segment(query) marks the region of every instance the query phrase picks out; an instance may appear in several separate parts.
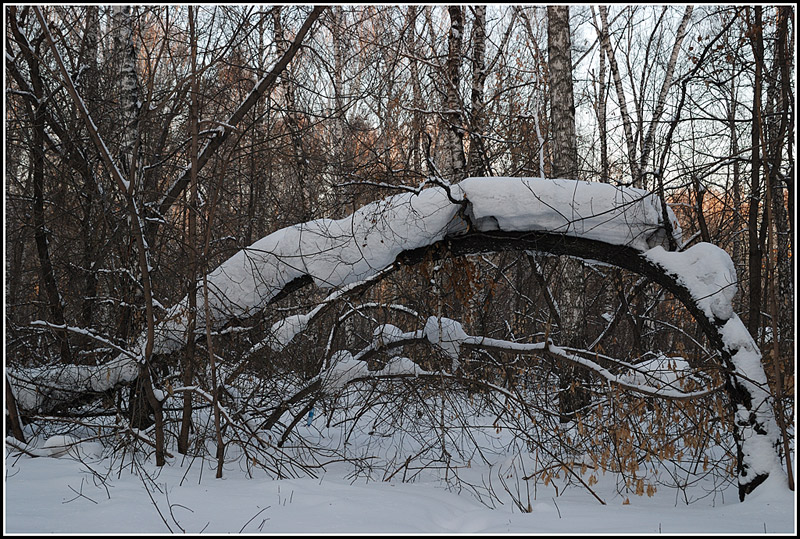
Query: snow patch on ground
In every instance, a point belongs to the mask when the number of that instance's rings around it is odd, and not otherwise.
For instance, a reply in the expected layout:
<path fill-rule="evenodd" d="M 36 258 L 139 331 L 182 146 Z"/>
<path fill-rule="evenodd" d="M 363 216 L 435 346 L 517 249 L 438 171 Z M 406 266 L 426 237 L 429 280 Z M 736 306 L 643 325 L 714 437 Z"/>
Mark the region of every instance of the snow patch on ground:
<path fill-rule="evenodd" d="M 602 505 L 580 488 L 565 488 L 557 498 L 553 489 L 540 486 L 537 494 L 531 493 L 531 513 L 521 513 L 510 500 L 492 510 L 479 502 L 465 489 L 452 489 L 433 479 L 419 479 L 413 483 L 355 480 L 346 478 L 353 470 L 343 463 L 328 465 L 318 478 L 273 480 L 259 475 L 248 479 L 236 462 L 226 465 L 223 479 L 214 479 L 214 463 L 201 460 L 171 463 L 161 469 L 147 463 L 141 470 L 151 478 L 143 480 L 127 466 L 111 460 L 81 462 L 71 458 L 6 457 L 4 532 L 18 534 L 159 534 L 171 532 L 203 533 L 338 534 L 368 533 L 595 534 L 654 534 L 659 533 L 724 534 L 796 533 L 794 494 L 771 478 L 741 504 L 733 487 L 684 506 L 679 493 L 659 492 L 653 498 L 630 496 L 628 505 L 622 505 L 625 498 L 614 494 L 615 478 L 607 474 L 592 488 L 608 502 Z M 469 480 L 478 482 L 487 469 L 471 469 Z"/>

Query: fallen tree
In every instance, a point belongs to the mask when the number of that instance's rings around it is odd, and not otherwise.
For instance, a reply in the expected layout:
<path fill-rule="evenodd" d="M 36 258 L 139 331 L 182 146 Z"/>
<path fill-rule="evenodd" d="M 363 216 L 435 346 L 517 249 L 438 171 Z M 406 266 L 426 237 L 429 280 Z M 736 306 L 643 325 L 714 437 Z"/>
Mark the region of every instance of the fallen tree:
<path fill-rule="evenodd" d="M 780 442 L 759 350 L 731 306 L 737 278 L 729 256 L 714 245 L 699 243 L 683 251 L 668 251 L 671 241 L 680 245 L 680 228 L 672 212 L 653 194 L 637 189 L 568 180 L 504 178 L 470 178 L 452 186 L 435 181 L 433 187 L 414 189 L 365 206 L 348 217 L 338 220 L 320 219 L 276 231 L 233 256 L 208 275 L 208 306 L 199 294 L 195 336 L 203 335 L 207 327 L 221 332 L 227 324 L 257 315 L 271 304 L 309 284 L 337 290 L 310 312 L 286 318 L 274 326 L 265 345 L 281 350 L 335 299 L 376 283 L 401 267 L 432 259 L 502 251 L 536 251 L 591 260 L 632 271 L 647 278 L 672 293 L 694 317 L 717 353 L 724 373 L 724 389 L 733 408 L 739 490 L 741 500 L 769 477 L 780 478 L 783 473 L 776 450 Z M 18 406 L 23 413 L 44 412 L 133 381 L 138 373 L 137 364 L 145 358 L 146 335 L 130 350 L 122 350 L 114 361 L 97 367 L 61 365 L 37 370 L 17 370 L 9 373 Z M 186 344 L 188 298 L 183 298 L 155 327 L 153 354 L 170 354 Z M 519 347 L 457 333 L 452 345 Z M 600 372 L 599 367 L 574 354 L 552 348 L 553 356 Z M 52 327 L 59 330 L 82 331 L 78 328 Z M 367 365 L 355 364 L 363 376 Z M 534 345 L 546 349 L 548 342 Z M 645 386 L 644 392 L 659 390 Z"/>

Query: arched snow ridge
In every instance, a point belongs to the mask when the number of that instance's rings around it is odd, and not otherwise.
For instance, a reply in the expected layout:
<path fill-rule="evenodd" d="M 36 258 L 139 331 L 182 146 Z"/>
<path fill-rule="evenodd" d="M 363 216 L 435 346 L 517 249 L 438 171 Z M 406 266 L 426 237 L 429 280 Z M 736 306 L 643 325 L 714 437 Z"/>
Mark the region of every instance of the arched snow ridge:
<path fill-rule="evenodd" d="M 410 190 L 367 205 L 341 220 L 319 219 L 278 230 L 233 255 L 207 276 L 213 328 L 220 328 L 231 320 L 249 317 L 293 289 L 312 280 L 318 287 L 339 289 L 330 298 L 381 277 L 397 263 L 414 263 L 442 246 L 449 256 L 501 250 L 532 250 L 596 260 L 645 275 L 673 293 L 694 316 L 720 354 L 727 373 L 726 389 L 735 408 L 735 437 L 738 449 L 740 493 L 741 498 L 771 475 L 780 476 L 783 472 L 774 449 L 779 439 L 759 350 L 730 304 L 737 284 L 735 271 L 727 252 L 704 242 L 680 252 L 668 251 L 670 232 L 676 244 L 682 243 L 679 223 L 669 208 L 664 209 L 658 196 L 640 189 L 564 179 L 498 178 L 468 178 L 457 184 Z M 137 369 L 132 364 L 144 354 L 146 337 L 140 337 L 136 349 L 106 365 L 94 368 L 65 366 L 36 373 L 16 373 L 12 377 L 19 406 L 25 410 L 38 410 L 59 402 L 59 394 L 41 394 L 40 387 L 60 387 L 68 380 L 71 391 L 103 391 L 136 378 Z M 187 298 L 172 307 L 156 328 L 153 352 L 162 355 L 179 349 L 186 343 Z M 273 328 L 278 347 L 286 344 L 315 315 L 296 316 Z M 198 294 L 198 334 L 205 324 L 202 294 Z M 662 222 L 665 213 L 671 223 Z"/>

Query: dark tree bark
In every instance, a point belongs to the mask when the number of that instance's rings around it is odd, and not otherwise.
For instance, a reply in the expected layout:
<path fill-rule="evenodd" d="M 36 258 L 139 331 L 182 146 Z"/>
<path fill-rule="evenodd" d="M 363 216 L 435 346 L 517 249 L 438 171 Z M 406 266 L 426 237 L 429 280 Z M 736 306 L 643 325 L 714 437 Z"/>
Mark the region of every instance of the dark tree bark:
<path fill-rule="evenodd" d="M 22 424 L 13 391 L 7 377 L 5 379 L 5 404 L 7 424 L 7 431 L 10 430 L 13 437 L 20 441 L 25 442 L 25 437 L 22 428 Z"/>
<path fill-rule="evenodd" d="M 782 355 L 791 353 L 794 340 L 794 326 L 793 322 L 794 308 L 794 286 L 791 247 L 791 231 L 787 217 L 784 183 L 793 180 L 783 172 L 784 142 L 791 138 L 790 99 L 792 84 L 790 79 L 791 49 L 789 42 L 788 22 L 793 10 L 788 6 L 778 7 L 777 28 L 774 42 L 775 50 L 771 78 L 775 87 L 769 103 L 774 102 L 775 115 L 771 115 L 771 128 L 766 131 L 769 136 L 768 147 L 770 163 L 769 170 L 769 180 L 771 189 L 772 219 L 776 234 L 775 257 L 775 269 L 777 273 L 779 306 L 778 308 Z"/>
<path fill-rule="evenodd" d="M 197 308 L 197 229 L 198 196 L 197 159 L 199 144 L 198 124 L 199 120 L 199 79 L 197 71 L 197 50 L 196 13 L 192 6 L 189 6 L 190 67 L 191 71 L 191 95 L 189 121 L 191 142 L 190 148 L 191 156 L 191 173 L 189 193 L 187 242 L 189 251 L 187 289 L 189 316 L 186 333 L 187 343 L 184 351 L 182 379 L 184 386 L 190 386 L 194 381 L 196 359 L 195 354 L 196 347 L 195 332 Z M 186 391 L 183 396 L 183 406 L 180 431 L 178 438 L 178 452 L 187 455 L 189 446 L 189 433 L 192 422 L 192 391 Z"/>
<path fill-rule="evenodd" d="M 84 245 L 83 266 L 86 273 L 83 294 L 83 303 L 81 309 L 81 322 L 85 327 L 89 327 L 93 324 L 94 316 L 94 299 L 97 295 L 98 285 L 98 274 L 96 270 L 100 262 L 100 254 L 96 246 L 100 241 L 99 232 L 95 218 L 95 213 L 97 205 L 96 194 L 98 190 L 94 176 L 92 163 L 85 162 L 81 169 L 84 186 L 82 194 L 84 198 L 84 209 L 82 223 L 82 229 Z M 84 35 L 87 68 L 83 78 L 82 91 L 90 114 L 94 115 L 96 111 L 96 105 L 99 99 L 99 76 L 98 63 L 100 22 L 99 17 L 99 8 L 95 6 L 86 6 L 86 29 Z M 86 155 L 86 161 L 91 159 Z"/>
<path fill-rule="evenodd" d="M 323 6 L 316 6 L 312 11 L 296 35 L 294 40 L 269 73 L 258 82 L 245 100 L 227 120 L 221 129 L 213 132 L 208 143 L 204 146 L 197 159 L 197 165 L 198 171 L 202 169 L 216 152 L 229 137 L 233 131 L 231 127 L 235 128 L 257 101 L 272 88 L 301 47 L 304 39 L 309 32 L 320 15 L 327 8 Z M 187 168 L 173 184 L 172 183 L 158 204 L 158 215 L 167 215 L 171 207 L 179 198 L 189 184 L 192 171 Z M 148 238 L 154 238 L 160 223 L 157 219 L 149 222 Z"/>
<path fill-rule="evenodd" d="M 749 287 L 749 303 L 747 321 L 747 327 L 753 337 L 758 338 L 761 324 L 762 282 L 762 243 L 759 236 L 758 219 L 761 200 L 761 156 L 760 147 L 762 75 L 763 56 L 762 11 L 761 6 L 755 6 L 755 20 L 750 23 L 750 42 L 755 59 L 755 69 L 753 93 L 753 118 L 751 128 L 751 165 L 750 196 L 748 214 L 748 265 Z"/>
<path fill-rule="evenodd" d="M 65 326 L 64 304 L 59 290 L 50 253 L 50 231 L 47 225 L 47 218 L 45 208 L 46 197 L 45 184 L 46 175 L 45 170 L 45 138 L 45 89 L 40 70 L 38 57 L 30 47 L 24 34 L 19 30 L 16 20 L 16 9 L 12 7 L 9 12 L 12 32 L 19 43 L 29 69 L 32 87 L 37 105 L 28 105 L 28 114 L 31 120 L 31 141 L 30 150 L 31 176 L 33 187 L 32 211 L 34 235 L 39 265 L 39 275 L 42 293 L 52 323 L 58 326 Z M 55 335 L 59 346 L 61 357 L 68 363 L 72 362 L 72 351 L 65 331 L 56 331 Z"/>

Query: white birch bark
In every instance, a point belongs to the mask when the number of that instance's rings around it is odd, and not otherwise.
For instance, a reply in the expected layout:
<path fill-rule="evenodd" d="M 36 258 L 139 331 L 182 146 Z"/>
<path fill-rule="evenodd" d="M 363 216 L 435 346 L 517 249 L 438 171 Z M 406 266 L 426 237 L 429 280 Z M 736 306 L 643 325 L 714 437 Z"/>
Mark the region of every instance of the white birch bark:
<path fill-rule="evenodd" d="M 548 32 L 548 63 L 550 82 L 551 122 L 553 137 L 553 152 L 552 177 L 561 178 L 578 179 L 578 169 L 577 139 L 575 125 L 575 111 L 572 82 L 571 46 L 569 20 L 569 6 L 547 6 Z"/>
<path fill-rule="evenodd" d="M 485 145 L 483 137 L 484 119 L 484 86 L 487 76 L 485 56 L 486 44 L 486 6 L 474 6 L 475 17 L 473 28 L 472 46 L 473 50 L 472 59 L 472 86 L 471 97 L 469 154 L 467 162 L 469 176 L 481 176 L 488 173 L 485 155 Z"/>
<path fill-rule="evenodd" d="M 654 113 L 649 125 L 647 134 L 645 138 L 640 159 L 639 171 L 644 170 L 649 156 L 653 146 L 655 132 L 665 107 L 667 94 L 672 85 L 674 72 L 681 46 L 686 35 L 686 29 L 693 10 L 693 6 L 687 5 L 682 19 L 677 31 L 676 38 L 667 67 L 667 70 L 658 96 Z"/>
<path fill-rule="evenodd" d="M 464 178 L 465 171 L 465 157 L 463 145 L 463 134 L 461 102 L 459 97 L 460 71 L 462 57 L 461 53 L 463 30 L 463 14 L 460 6 L 450 6 L 448 10 L 450 17 L 450 27 L 448 41 L 448 58 L 446 68 L 446 79 L 447 88 L 445 110 L 443 115 L 446 125 L 446 133 L 449 149 L 449 160 L 448 181 L 458 181 Z"/>
<path fill-rule="evenodd" d="M 628 109 L 620 72 L 611 43 L 609 35 L 610 31 L 608 23 L 607 10 L 607 6 L 599 6 L 599 12 L 602 25 L 598 32 L 602 47 L 608 59 L 614 81 L 615 90 L 623 121 L 623 126 L 628 154 L 628 159 L 631 171 L 632 180 L 635 187 L 640 187 L 641 183 L 641 177 L 636 156 L 637 151 L 635 141 L 632 130 L 632 121 Z"/>
<path fill-rule="evenodd" d="M 131 12 L 131 6 L 124 6 L 114 5 L 113 9 L 114 37 L 114 54 L 118 69 L 120 96 L 120 109 L 123 127 L 120 149 L 123 170 L 127 173 L 133 168 L 139 131 L 138 122 L 141 105 L 140 88 L 136 71 L 136 53 L 133 34 Z"/>

